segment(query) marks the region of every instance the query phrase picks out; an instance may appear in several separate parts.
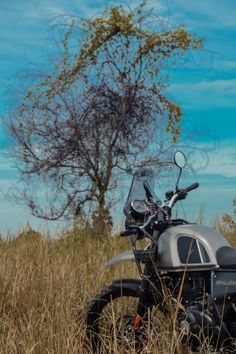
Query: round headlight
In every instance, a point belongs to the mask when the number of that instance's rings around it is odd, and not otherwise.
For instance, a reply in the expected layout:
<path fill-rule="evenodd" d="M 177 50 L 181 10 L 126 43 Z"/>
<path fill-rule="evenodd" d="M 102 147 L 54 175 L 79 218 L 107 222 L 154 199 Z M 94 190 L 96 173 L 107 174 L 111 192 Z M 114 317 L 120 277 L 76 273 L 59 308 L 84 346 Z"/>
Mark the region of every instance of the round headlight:
<path fill-rule="evenodd" d="M 145 201 L 143 200 L 133 200 L 131 203 L 131 210 L 137 214 L 140 215 L 145 215 L 148 211 L 147 205 Z"/>

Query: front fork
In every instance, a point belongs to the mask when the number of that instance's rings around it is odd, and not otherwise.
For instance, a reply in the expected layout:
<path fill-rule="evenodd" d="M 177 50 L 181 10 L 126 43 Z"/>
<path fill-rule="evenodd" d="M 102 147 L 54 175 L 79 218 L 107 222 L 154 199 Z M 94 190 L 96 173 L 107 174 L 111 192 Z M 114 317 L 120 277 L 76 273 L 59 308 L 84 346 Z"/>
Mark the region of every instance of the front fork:
<path fill-rule="evenodd" d="M 149 307 L 153 304 L 151 293 L 152 282 L 153 276 L 153 261 L 155 261 L 157 254 L 158 247 L 157 246 L 157 241 L 160 235 L 160 232 L 156 230 L 154 233 L 154 237 L 152 237 L 148 234 L 149 238 L 153 241 L 151 248 L 146 250 L 143 254 L 141 258 L 144 264 L 145 264 L 144 271 L 142 272 L 140 259 L 136 256 L 141 254 L 136 249 L 136 242 L 138 238 L 137 234 L 133 234 L 130 239 L 133 246 L 133 250 L 135 255 L 137 267 L 140 274 L 142 278 L 140 287 L 139 291 L 140 295 L 139 296 L 139 300 L 137 308 L 137 313 L 135 317 L 134 324 L 134 329 L 136 333 L 141 326 L 143 318 L 147 315 L 147 311 Z M 143 256 L 145 256 L 145 252 L 148 259 L 144 261 Z"/>
<path fill-rule="evenodd" d="M 139 300 L 137 308 L 137 313 L 134 322 L 134 329 L 136 333 L 142 325 L 142 321 L 147 314 L 147 311 L 150 306 L 152 301 L 151 300 L 150 291 L 152 282 L 151 281 L 152 275 L 153 273 L 148 265 L 145 265 L 145 268 L 143 273 L 140 287 L 139 292 Z"/>

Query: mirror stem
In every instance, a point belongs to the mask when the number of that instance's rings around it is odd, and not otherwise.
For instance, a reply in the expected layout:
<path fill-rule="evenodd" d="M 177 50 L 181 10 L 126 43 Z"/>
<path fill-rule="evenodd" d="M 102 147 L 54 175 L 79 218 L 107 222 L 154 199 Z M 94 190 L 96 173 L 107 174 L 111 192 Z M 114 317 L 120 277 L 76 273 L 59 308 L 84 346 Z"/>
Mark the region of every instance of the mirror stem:
<path fill-rule="evenodd" d="M 178 178 L 176 184 L 176 191 L 178 188 L 179 181 L 182 173 L 182 169 L 183 168 L 179 167 L 180 170 Z"/>

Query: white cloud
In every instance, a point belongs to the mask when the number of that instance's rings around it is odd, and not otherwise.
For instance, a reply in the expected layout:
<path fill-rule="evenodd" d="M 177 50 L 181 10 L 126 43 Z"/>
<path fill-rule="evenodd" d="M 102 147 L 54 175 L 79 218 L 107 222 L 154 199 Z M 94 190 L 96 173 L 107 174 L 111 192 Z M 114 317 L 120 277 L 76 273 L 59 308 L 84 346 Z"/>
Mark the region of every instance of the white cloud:
<path fill-rule="evenodd" d="M 201 92 L 207 90 L 211 90 L 221 92 L 224 90 L 226 90 L 234 94 L 236 93 L 236 79 L 233 79 L 229 80 L 216 80 L 207 82 L 207 81 L 200 82 L 196 83 L 180 83 L 172 84 L 170 89 L 174 90 L 179 91 L 180 89 L 189 91 Z"/>
<path fill-rule="evenodd" d="M 218 60 L 220 61 L 215 61 L 213 64 L 213 68 L 219 69 L 223 71 L 230 70 L 228 71 L 235 70 L 236 70 L 236 61 L 230 60 Z"/>
<path fill-rule="evenodd" d="M 25 21 L 30 22 L 38 19 L 40 20 L 51 19 L 56 16 L 64 15 L 68 15 L 70 14 L 74 16 L 83 17 L 91 17 L 100 12 L 104 8 L 109 5 L 110 1 L 87 1 L 89 2 L 73 0 L 69 2 L 61 0 L 57 1 L 43 0 L 37 4 L 36 8 L 33 3 L 29 3 L 29 4 L 25 13 Z"/>
<path fill-rule="evenodd" d="M 65 13 L 65 10 L 61 7 L 57 6 L 53 4 L 43 4 L 43 2 L 42 1 L 36 8 L 32 6 L 29 7 L 25 13 L 25 20 L 31 20 L 32 22 L 39 19 L 48 18 L 54 16 L 61 15 Z"/>
<path fill-rule="evenodd" d="M 235 177 L 236 179 L 236 140 L 231 142 L 227 146 L 224 142 L 224 145 L 215 151 L 209 153 L 209 163 L 205 170 L 204 169 L 204 173 L 213 174 L 217 174 L 222 175 L 228 177 Z M 235 190 L 236 188 L 236 182 L 235 184 Z"/>
<path fill-rule="evenodd" d="M 236 107 L 236 79 L 231 79 L 227 80 L 222 80 L 206 81 L 195 83 L 175 83 L 171 85 L 168 91 L 180 100 L 185 102 L 185 107 L 194 105 L 197 107 L 201 106 L 206 105 L 210 107 L 211 105 L 218 106 L 232 106 Z"/>
<path fill-rule="evenodd" d="M 196 1 L 194 0 L 172 0 L 169 4 L 170 11 L 170 15 L 174 17 L 178 22 L 181 21 L 188 24 L 189 27 L 196 28 L 204 27 L 207 28 L 229 28 L 236 27 L 235 15 L 236 13 L 236 4 L 235 0 L 224 0 L 226 1 L 218 0 L 211 1 L 201 0 Z M 164 5 L 167 1 L 163 0 Z"/>

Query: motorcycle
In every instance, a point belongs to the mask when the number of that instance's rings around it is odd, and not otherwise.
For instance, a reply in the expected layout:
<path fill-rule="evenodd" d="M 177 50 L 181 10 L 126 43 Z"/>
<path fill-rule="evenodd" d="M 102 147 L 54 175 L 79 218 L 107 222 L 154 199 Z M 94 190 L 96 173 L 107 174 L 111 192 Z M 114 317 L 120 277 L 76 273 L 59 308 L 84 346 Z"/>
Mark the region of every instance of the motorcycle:
<path fill-rule="evenodd" d="M 177 151 L 174 156 L 174 164 L 179 168 L 179 172 L 175 190 L 166 192 L 163 204 L 154 194 L 154 171 L 149 168 L 138 169 L 134 174 L 124 211 L 126 218 L 125 229 L 120 236 L 130 238 L 132 249 L 114 257 L 106 263 L 106 267 L 127 262 L 135 262 L 141 279 L 129 278 L 115 280 L 90 302 L 86 316 L 86 333 L 92 344 L 93 352 L 99 352 L 102 342 L 113 338 L 116 343 L 122 343 L 123 347 L 128 348 L 134 342 L 136 352 L 144 350 L 151 332 L 154 336 L 160 332 L 168 317 L 175 325 L 172 338 L 172 348 L 175 353 L 175 344 L 176 327 L 188 349 L 198 353 L 207 352 L 236 353 L 236 251 L 222 235 L 212 228 L 187 221 L 183 219 L 172 219 L 172 209 L 177 202 L 186 198 L 189 192 L 199 187 L 197 182 L 185 188 L 179 188 L 179 182 L 183 169 L 186 165 L 186 157 L 181 151 Z M 136 245 L 143 239 L 148 240 L 148 244 L 142 248 Z M 116 300 L 121 300 L 122 304 L 115 309 Z M 162 314 L 162 322 L 157 320 Z"/>

